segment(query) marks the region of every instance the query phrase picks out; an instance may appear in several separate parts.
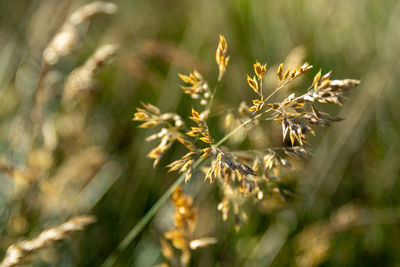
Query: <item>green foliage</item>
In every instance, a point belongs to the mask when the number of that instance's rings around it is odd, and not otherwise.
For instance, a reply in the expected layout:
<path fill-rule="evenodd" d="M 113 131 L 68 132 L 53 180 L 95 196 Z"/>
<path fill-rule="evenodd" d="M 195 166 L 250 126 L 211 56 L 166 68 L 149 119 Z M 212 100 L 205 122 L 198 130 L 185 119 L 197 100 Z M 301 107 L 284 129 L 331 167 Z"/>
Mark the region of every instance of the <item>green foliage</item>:
<path fill-rule="evenodd" d="M 245 73 L 252 73 L 253 62 L 268 62 L 267 68 L 276 69 L 273 63 L 282 62 L 313 63 L 316 72 L 322 67 L 323 73 L 332 69 L 334 78 L 354 77 L 363 81 L 338 113 L 346 119 L 329 128 L 319 129 L 317 136 L 308 139 L 313 149 L 309 160 L 296 162 L 297 172 L 284 174 L 280 186 L 288 192 L 283 203 L 277 199 L 255 205 L 251 200 L 243 204 L 248 218 L 237 233 L 232 216 L 225 223 L 215 206 L 222 198 L 221 192 L 204 182 L 204 174 L 197 170 L 183 187 L 186 193 L 194 197 L 194 206 L 198 207 L 196 237 L 213 236 L 219 243 L 193 251 L 190 266 L 392 266 L 396 264 L 400 249 L 398 217 L 399 189 L 399 114 L 397 108 L 400 95 L 397 58 L 400 36 L 398 32 L 400 4 L 396 1 L 351 0 L 347 1 L 243 1 L 183 1 L 117 0 L 118 11 L 114 14 L 100 14 L 79 26 L 80 42 L 77 50 L 46 69 L 46 80 L 43 76 L 42 53 L 69 14 L 85 3 L 74 1 L 0 1 L 0 212 L 1 250 L 4 255 L 7 247 L 22 239 L 32 239 L 44 230 L 60 224 L 75 215 L 88 214 L 97 216 L 97 222 L 67 242 L 68 249 L 51 248 L 34 257 L 33 266 L 99 266 L 115 251 L 131 230 L 148 212 L 177 179 L 177 173 L 167 173 L 166 166 L 188 152 L 184 146 L 173 143 L 154 170 L 152 160 L 145 156 L 155 145 L 144 141 L 148 134 L 131 120 L 136 107 L 144 103 L 152 103 L 165 113 L 189 114 L 194 102 L 182 91 L 177 73 L 189 73 L 196 68 L 207 80 L 211 89 L 215 87 L 218 74 L 215 57 L 218 34 L 223 34 L 228 40 L 230 60 L 223 78 L 219 84 L 213 105 L 215 113 L 224 113 L 231 107 L 238 107 L 241 101 L 251 102 L 255 94 L 248 86 Z M 162 262 L 160 239 L 173 225 L 172 206 L 166 196 L 166 203 L 132 240 L 122 247 L 114 266 L 153 266 Z M 100 46 L 108 43 L 119 44 L 117 56 L 95 74 L 95 82 L 92 88 L 73 101 L 65 100 L 65 82 L 73 70 L 85 63 Z M 281 142 L 281 126 L 271 123 L 271 134 L 256 133 L 266 145 Z M 211 115 L 207 122 L 211 135 L 216 142 L 225 135 L 219 128 L 221 120 Z M 253 149 L 255 142 L 249 139 L 238 145 L 239 150 Z M 302 94 L 303 86 L 295 84 L 284 93 Z M 304 84 L 312 84 L 314 75 L 305 74 Z M 328 112 L 337 115 L 338 109 L 329 107 Z M 183 117 L 190 127 L 196 123 Z"/>

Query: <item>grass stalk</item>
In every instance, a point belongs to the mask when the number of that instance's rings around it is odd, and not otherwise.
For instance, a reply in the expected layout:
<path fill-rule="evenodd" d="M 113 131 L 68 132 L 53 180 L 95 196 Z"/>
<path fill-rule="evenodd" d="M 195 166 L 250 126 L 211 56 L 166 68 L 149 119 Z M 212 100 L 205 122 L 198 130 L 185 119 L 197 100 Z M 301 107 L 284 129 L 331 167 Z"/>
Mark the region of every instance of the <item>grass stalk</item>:
<path fill-rule="evenodd" d="M 177 187 L 182 184 L 186 177 L 186 173 L 182 173 L 178 178 L 158 200 L 146 214 L 140 220 L 131 230 L 120 243 L 117 247 L 102 264 L 101 267 L 108 267 L 112 266 L 123 252 L 132 242 L 143 229 L 147 225 L 157 212 L 166 202 L 170 197 L 175 189 Z M 216 148 L 222 144 L 239 130 L 250 123 L 255 119 L 259 118 L 260 116 L 272 110 L 273 109 L 268 109 L 247 120 L 230 132 L 220 139 L 214 146 Z M 193 166 L 193 170 L 197 169 L 197 168 L 206 158 L 200 158 L 196 160 Z"/>

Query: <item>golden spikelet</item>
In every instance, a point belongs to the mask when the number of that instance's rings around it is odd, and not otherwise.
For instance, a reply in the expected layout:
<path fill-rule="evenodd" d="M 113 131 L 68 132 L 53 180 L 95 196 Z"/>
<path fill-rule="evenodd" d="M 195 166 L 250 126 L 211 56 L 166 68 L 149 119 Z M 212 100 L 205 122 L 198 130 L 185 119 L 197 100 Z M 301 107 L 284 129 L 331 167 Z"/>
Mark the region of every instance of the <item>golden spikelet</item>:
<path fill-rule="evenodd" d="M 225 72 L 229 61 L 229 57 L 226 56 L 227 50 L 228 47 L 227 42 L 224 36 L 220 35 L 219 38 L 219 43 L 216 52 L 216 60 L 219 70 L 218 80 L 219 82 L 222 78 Z"/>
<path fill-rule="evenodd" d="M 174 266 L 180 265 L 183 266 L 187 266 L 191 258 L 191 251 L 203 247 L 216 243 L 216 239 L 212 237 L 208 237 L 197 239 L 192 239 L 197 221 L 197 211 L 193 206 L 193 199 L 189 196 L 184 194 L 183 189 L 178 186 L 171 195 L 171 199 L 175 207 L 174 221 L 175 227 L 164 233 L 165 240 L 161 239 L 162 252 L 164 257 Z M 175 254 L 172 247 L 167 240 L 170 241 L 173 247 L 181 251 L 179 259 Z"/>
<path fill-rule="evenodd" d="M 209 132 L 209 129 L 207 123 L 203 120 L 201 118 L 200 114 L 194 109 L 192 109 L 192 116 L 190 117 L 189 118 L 198 124 L 198 127 L 191 127 L 191 131 L 185 133 L 189 136 L 196 137 L 200 140 L 206 143 L 210 144 L 214 143 L 214 141 L 211 136 Z"/>
<path fill-rule="evenodd" d="M 254 71 L 256 75 L 259 80 L 263 80 L 265 76 L 266 72 L 267 64 L 262 65 L 258 62 L 257 62 L 253 65 Z"/>
<path fill-rule="evenodd" d="M 260 94 L 259 90 L 258 83 L 255 77 L 251 78 L 251 77 L 247 75 L 247 80 L 248 84 L 253 91 L 258 94 Z"/>
<path fill-rule="evenodd" d="M 283 80 L 283 71 L 284 65 L 285 64 L 281 63 L 278 68 L 277 73 L 278 80 L 279 82 Z"/>

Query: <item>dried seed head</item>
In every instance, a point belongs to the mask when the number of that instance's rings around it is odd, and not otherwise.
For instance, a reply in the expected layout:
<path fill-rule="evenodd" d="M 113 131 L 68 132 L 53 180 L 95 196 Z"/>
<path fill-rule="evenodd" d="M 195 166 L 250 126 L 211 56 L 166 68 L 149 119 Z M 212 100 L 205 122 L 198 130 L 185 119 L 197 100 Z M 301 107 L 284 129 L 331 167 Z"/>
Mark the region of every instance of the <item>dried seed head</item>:
<path fill-rule="evenodd" d="M 43 59 L 47 64 L 52 65 L 56 64 L 60 58 L 68 55 L 77 50 L 80 40 L 78 33 L 75 27 L 67 24 L 58 32 L 50 42 L 43 52 Z"/>
<path fill-rule="evenodd" d="M 202 153 L 201 157 L 205 158 L 209 156 L 213 153 L 213 149 L 211 148 L 204 148 L 206 149 L 202 149 L 203 155 Z"/>
<path fill-rule="evenodd" d="M 189 117 L 190 119 L 197 123 L 200 121 L 200 115 L 196 110 L 192 108 L 192 117 Z"/>
<path fill-rule="evenodd" d="M 285 83 L 287 83 L 296 78 L 300 76 L 313 67 L 307 63 L 305 63 L 300 67 L 296 69 L 291 69 L 287 68 L 285 72 L 283 72 L 284 68 L 284 67 L 283 63 L 279 65 L 277 73 L 279 83 L 280 82 L 285 81 Z"/>
<path fill-rule="evenodd" d="M 350 79 L 345 79 L 343 80 L 332 80 L 330 83 L 330 85 L 333 89 L 334 90 L 340 89 L 345 90 L 353 88 L 361 83 L 359 82 L 361 81 Z"/>
<path fill-rule="evenodd" d="M 224 74 L 229 61 L 229 57 L 226 57 L 227 48 L 228 48 L 226 40 L 224 36 L 220 35 L 219 38 L 219 43 L 216 52 L 216 61 L 219 68 L 219 73 L 218 80 L 219 82 L 222 78 Z"/>
<path fill-rule="evenodd" d="M 284 65 L 285 64 L 281 63 L 278 68 L 277 73 L 278 80 L 279 82 L 283 80 L 283 73 Z"/>
<path fill-rule="evenodd" d="M 200 113 L 193 108 L 190 117 L 197 125 L 191 128 L 187 135 L 212 145 L 203 149 L 199 149 L 191 142 L 183 138 L 181 133 L 177 131 L 173 134 L 171 130 L 162 131 L 153 138 L 161 138 L 161 144 L 151 152 L 156 162 L 170 144 L 167 136 L 178 140 L 191 151 L 169 165 L 170 171 L 186 172 L 185 181 L 189 180 L 192 174 L 195 163 L 198 158 L 213 157 L 210 166 L 204 168 L 205 180 L 209 179 L 211 184 L 215 179 L 219 179 L 224 190 L 224 199 L 218 204 L 218 208 L 222 213 L 224 221 L 227 217 L 231 205 L 233 208 L 235 225 L 238 230 L 243 216 L 238 210 L 245 198 L 251 196 L 259 200 L 264 199 L 264 193 L 260 188 L 260 182 L 268 182 L 265 192 L 284 201 L 284 196 L 277 184 L 281 170 L 285 167 L 290 168 L 293 164 L 283 156 L 304 157 L 308 155 L 307 138 L 309 134 L 316 135 L 310 125 L 327 126 L 341 118 L 332 117 L 316 108 L 312 102 L 340 104 L 348 90 L 358 85 L 359 81 L 350 79 L 340 80 L 330 80 L 331 71 L 322 76 L 321 70 L 314 76 L 313 83 L 303 95 L 297 96 L 293 93 L 280 102 L 272 103 L 267 102 L 274 94 L 283 88 L 290 82 L 308 71 L 312 66 L 306 63 L 299 67 L 293 67 L 288 63 L 285 70 L 284 64 L 280 64 L 277 71 L 279 83 L 277 87 L 268 97 L 264 98 L 262 91 L 263 80 L 265 76 L 266 66 L 256 62 L 253 66 L 255 74 L 254 78 L 247 75 L 247 81 L 252 90 L 261 97 L 253 100 L 251 108 L 242 103 L 238 111 L 241 115 L 246 116 L 245 120 L 236 119 L 232 114 L 228 114 L 225 119 L 225 128 L 232 128 L 220 143 L 215 144 L 210 134 L 206 119 L 210 112 L 209 108 Z M 293 146 L 234 152 L 228 152 L 227 148 L 222 149 L 219 145 L 228 138 L 239 134 L 239 129 L 249 131 L 242 126 L 249 125 L 256 126 L 257 122 L 265 119 L 278 121 L 281 125 L 283 141 L 289 139 Z M 195 71 L 187 75 L 179 74 L 180 79 L 188 85 L 181 88 L 195 99 L 199 99 L 200 103 L 207 104 L 211 96 L 208 86 L 199 72 Z M 182 250 L 181 262 L 185 261 L 191 256 L 186 236 L 176 230 L 171 230 L 166 234 L 166 238 L 172 241 L 174 247 Z M 224 73 L 227 61 L 226 55 L 227 47 L 226 40 L 221 36 L 216 54 L 216 58 L 219 69 L 219 81 Z M 157 125 L 166 114 L 156 116 L 152 113 L 139 108 L 134 120 L 144 121 L 150 125 Z M 257 112 L 263 109 L 265 104 L 271 108 L 263 112 Z M 271 114 L 265 118 L 259 118 L 266 113 Z"/>
<path fill-rule="evenodd" d="M 260 95 L 259 89 L 258 87 L 258 83 L 255 77 L 251 78 L 249 78 L 251 77 L 247 75 L 247 81 L 249 85 L 253 90 L 256 93 Z"/>
<path fill-rule="evenodd" d="M 100 14 L 115 14 L 117 11 L 117 6 L 116 4 L 111 2 L 95 1 L 79 8 L 70 16 L 68 21 L 70 24 L 75 26 L 91 18 L 95 15 Z"/>
<path fill-rule="evenodd" d="M 252 66 L 254 67 L 254 71 L 258 79 L 261 80 L 265 77 L 267 64 L 262 65 L 258 62 L 257 62 Z"/>
<path fill-rule="evenodd" d="M 291 71 L 289 70 L 291 69 L 286 69 L 286 70 L 283 76 L 283 80 L 285 80 L 289 78 L 290 78 Z"/>
<path fill-rule="evenodd" d="M 192 239 L 197 219 L 197 211 L 193 207 L 193 199 L 189 196 L 184 194 L 182 189 L 179 185 L 170 196 L 175 207 L 174 219 L 175 227 L 164 234 L 164 237 L 169 240 L 173 247 L 181 251 L 179 258 L 175 254 L 173 249 L 166 240 L 161 240 L 162 248 L 162 252 L 166 259 L 172 264 L 178 264 L 178 258 L 181 266 L 187 266 L 191 257 L 191 250 L 210 245 L 216 243 L 216 239 L 212 237 L 206 237 L 198 239 Z"/>
<path fill-rule="evenodd" d="M 144 128 L 148 128 L 160 125 L 166 126 L 166 128 L 162 128 L 159 132 L 150 136 L 146 138 L 146 141 L 151 141 L 157 139 L 161 139 L 160 144 L 149 152 L 148 157 L 154 159 L 153 167 L 157 165 L 165 153 L 170 147 L 174 141 L 178 139 L 181 143 L 185 145 L 189 150 L 193 151 L 197 150 L 194 144 L 187 140 L 182 138 L 182 133 L 179 132 L 179 129 L 184 126 L 184 122 L 180 116 L 174 113 L 163 113 L 155 106 L 150 104 L 146 104 L 142 103 L 144 108 L 137 108 L 137 111 L 134 115 L 133 121 L 144 121 L 139 127 Z M 181 166 L 176 167 L 176 165 L 169 166 L 170 168 L 179 169 Z"/>
<path fill-rule="evenodd" d="M 194 144 L 187 140 L 182 138 L 183 137 L 178 137 L 177 140 L 181 143 L 187 148 L 191 151 L 196 151 L 197 149 L 197 148 Z"/>
<path fill-rule="evenodd" d="M 5 256 L 3 260 L 0 264 L 0 266 L 4 267 L 19 266 L 25 263 L 30 255 L 44 248 L 48 247 L 53 244 L 57 241 L 63 240 L 70 236 L 72 233 L 83 230 L 86 226 L 91 224 L 95 222 L 95 217 L 91 216 L 79 216 L 73 218 L 57 227 L 53 228 L 43 231 L 40 235 L 33 239 L 29 240 L 21 241 L 17 243 L 12 245 L 8 248 Z"/>
<path fill-rule="evenodd" d="M 215 160 L 211 163 L 211 167 L 208 171 L 206 175 L 205 179 L 210 179 L 210 182 L 214 182 L 212 181 L 216 178 L 222 179 L 221 180 L 226 183 L 232 179 L 231 175 L 237 174 L 240 179 L 250 175 L 256 175 L 253 169 L 247 165 L 243 163 L 221 151 L 217 155 Z M 247 179 L 242 180 L 247 182 Z"/>
<path fill-rule="evenodd" d="M 63 100 L 68 101 L 83 92 L 88 91 L 94 88 L 96 80 L 95 75 L 99 72 L 100 68 L 106 64 L 110 59 L 114 57 L 119 49 L 119 46 L 114 44 L 108 44 L 102 46 L 97 49 L 94 53 L 84 64 L 73 71 L 69 76 L 66 83 L 63 95 Z"/>
<path fill-rule="evenodd" d="M 214 143 L 214 141 L 211 136 L 209 132 L 209 129 L 207 124 L 203 119 L 202 117 L 207 117 L 205 116 L 201 116 L 204 114 L 199 114 L 196 110 L 192 108 L 192 116 L 190 117 L 189 118 L 198 124 L 198 127 L 191 127 L 191 131 L 185 133 L 189 136 L 196 137 L 200 140 L 204 142 L 209 144 Z"/>
<path fill-rule="evenodd" d="M 58 32 L 49 43 L 43 52 L 43 60 L 49 65 L 53 65 L 57 63 L 60 59 L 62 57 L 69 55 L 78 49 L 80 41 L 77 26 L 84 21 L 88 20 L 92 17 L 97 14 L 114 14 L 117 10 L 117 5 L 110 2 L 105 2 L 97 1 L 88 4 L 76 10 L 67 20 Z"/>
<path fill-rule="evenodd" d="M 308 65 L 310 64 L 306 62 L 306 63 L 303 64 L 299 69 L 300 74 L 302 74 L 306 72 L 314 66 Z"/>
<path fill-rule="evenodd" d="M 155 167 L 160 161 L 163 156 L 166 152 L 171 146 L 174 141 L 176 140 L 179 135 L 179 133 L 173 128 L 169 128 L 167 129 L 163 128 L 157 135 L 156 133 L 156 138 L 157 138 L 161 139 L 160 144 L 149 152 L 148 157 L 154 159 L 153 167 L 154 166 Z"/>
<path fill-rule="evenodd" d="M 315 75 L 313 81 L 314 89 L 315 91 L 318 86 L 318 83 L 321 77 L 321 68 L 320 71 Z"/>
<path fill-rule="evenodd" d="M 320 80 L 321 83 L 327 80 L 329 80 L 330 77 L 332 73 L 332 71 L 329 71 L 329 72 L 322 76 Z"/>
<path fill-rule="evenodd" d="M 183 251 L 180 260 L 181 264 L 186 265 L 189 261 L 191 256 L 190 249 L 190 238 L 194 230 L 196 223 L 197 212 L 193 207 L 193 201 L 190 196 L 184 195 L 183 191 L 181 187 L 177 187 L 171 196 L 171 198 L 175 207 L 175 212 L 174 217 L 175 227 L 164 234 L 164 237 L 168 240 L 170 240 L 173 246 L 177 249 Z"/>
<path fill-rule="evenodd" d="M 185 75 L 178 73 L 179 78 L 183 81 L 183 82 L 192 84 L 194 82 L 191 78 L 190 76 Z"/>

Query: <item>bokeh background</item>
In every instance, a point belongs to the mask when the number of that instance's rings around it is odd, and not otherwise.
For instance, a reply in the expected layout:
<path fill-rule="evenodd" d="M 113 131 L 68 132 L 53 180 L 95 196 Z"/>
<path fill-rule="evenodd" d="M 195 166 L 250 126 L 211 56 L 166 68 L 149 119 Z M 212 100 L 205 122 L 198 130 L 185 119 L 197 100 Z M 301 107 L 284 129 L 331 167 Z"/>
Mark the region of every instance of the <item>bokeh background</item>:
<path fill-rule="evenodd" d="M 296 171 L 285 173 L 292 196 L 284 202 L 272 199 L 263 204 L 245 203 L 248 219 L 237 233 L 231 218 L 225 223 L 215 206 L 222 197 L 216 186 L 203 183 L 203 174 L 195 175 L 183 188 L 192 195 L 199 212 L 196 236 L 216 236 L 218 244 L 197 250 L 193 255 L 191 266 L 400 266 L 400 181 L 399 106 L 400 2 L 396 0 L 367 0 L 217 1 L 213 0 L 191 1 L 119 0 L 116 14 L 95 16 L 83 27 L 78 50 L 54 65 L 40 84 L 43 89 L 38 102 L 37 90 L 42 62 L 42 52 L 69 14 L 88 1 L 60 0 L 28 0 L 12 1 L 0 0 L 0 249 L 2 256 L 9 245 L 19 240 L 34 237 L 43 230 L 78 214 L 94 214 L 98 222 L 81 233 L 33 257 L 33 266 L 100 266 L 134 226 L 177 178 L 176 174 L 167 172 L 165 166 L 185 153 L 181 146 L 173 146 L 157 168 L 153 169 L 152 162 L 146 155 L 156 144 L 143 141 L 151 131 L 140 129 L 132 119 L 135 108 L 142 102 L 156 104 L 163 112 L 172 111 L 187 115 L 193 104 L 179 87 L 178 71 L 185 74 L 197 68 L 214 87 L 218 69 L 214 60 L 219 34 L 226 36 L 231 57 L 226 75 L 219 86 L 215 108 L 221 112 L 238 107 L 241 101 L 250 101 L 253 96 L 246 83 L 246 74 L 252 72 L 252 64 L 257 60 L 273 68 L 283 61 L 310 62 L 315 68 L 302 81 L 308 85 L 318 70 L 333 71 L 333 78 L 353 78 L 363 80 L 341 109 L 329 107 L 330 111 L 347 119 L 327 129 L 318 129 L 318 135 L 310 141 L 313 148 L 313 157 L 297 163 Z M 117 43 L 122 47 L 116 58 L 99 72 L 95 88 L 83 104 L 68 108 L 61 104 L 65 78 L 102 44 Z M 153 266 L 163 261 L 159 241 L 164 231 L 173 226 L 171 203 L 168 202 L 120 256 L 114 266 Z M 258 140 L 267 144 L 281 140 L 279 127 L 271 126 L 270 131 L 258 134 Z M 40 123 L 32 121 L 32 111 L 40 109 L 42 116 Z M 246 149 L 260 144 L 249 139 L 240 147 Z M 217 127 L 221 120 L 213 116 L 210 128 Z M 307 89 L 299 84 L 292 91 Z"/>

